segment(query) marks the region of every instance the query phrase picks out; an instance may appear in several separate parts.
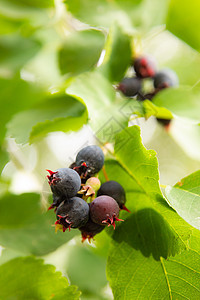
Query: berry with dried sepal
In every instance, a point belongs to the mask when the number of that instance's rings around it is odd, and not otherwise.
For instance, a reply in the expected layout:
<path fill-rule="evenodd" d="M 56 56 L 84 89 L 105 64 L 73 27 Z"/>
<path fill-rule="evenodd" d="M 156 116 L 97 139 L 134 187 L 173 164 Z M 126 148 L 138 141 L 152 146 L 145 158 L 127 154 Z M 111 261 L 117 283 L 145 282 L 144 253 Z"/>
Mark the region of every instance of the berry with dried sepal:
<path fill-rule="evenodd" d="M 57 220 L 55 223 L 56 227 L 58 225 L 59 230 L 61 225 L 62 227 L 63 233 L 67 228 L 70 231 L 71 228 L 78 228 L 84 226 L 87 222 L 89 218 L 89 206 L 83 199 L 76 197 L 72 197 L 71 199 L 67 199 L 60 204 L 57 209 L 56 214 Z"/>
<path fill-rule="evenodd" d="M 90 205 L 90 216 L 92 221 L 100 225 L 107 224 L 108 226 L 112 225 L 114 228 L 115 230 L 115 221 L 124 221 L 118 218 L 119 214 L 119 206 L 115 200 L 111 197 L 106 195 L 102 195 L 93 200 Z"/>
<path fill-rule="evenodd" d="M 49 210 L 53 209 L 54 207 L 56 209 L 60 204 L 63 200 L 63 197 L 62 196 L 58 196 L 54 194 L 53 195 L 53 202 L 48 209 Z"/>
<path fill-rule="evenodd" d="M 93 146 L 89 146 L 85 147 L 79 151 L 76 157 L 76 166 L 74 169 L 78 172 L 80 176 L 85 178 L 88 176 L 90 177 L 99 172 L 103 166 L 104 162 L 104 156 L 103 152 L 100 147 L 96 145 L 91 145 Z"/>
<path fill-rule="evenodd" d="M 137 77 L 141 78 L 145 78 L 152 77 L 155 75 L 156 71 L 157 68 L 155 59 L 153 57 L 149 56 L 143 56 L 136 58 L 134 61 L 133 66 Z"/>
<path fill-rule="evenodd" d="M 169 69 L 164 69 L 155 74 L 154 79 L 154 87 L 157 89 L 162 89 L 172 87 L 177 87 L 179 84 L 179 80 L 176 73 L 173 70 Z"/>
<path fill-rule="evenodd" d="M 125 210 L 129 212 L 130 212 L 125 205 L 126 201 L 126 196 L 124 188 L 118 182 L 114 181 L 108 181 L 104 183 L 103 183 L 97 193 L 97 197 L 98 196 L 106 195 L 112 197 L 118 204 L 120 208 L 120 209 Z"/>
<path fill-rule="evenodd" d="M 141 79 L 136 77 L 131 77 L 133 78 L 125 78 L 120 82 L 118 87 L 117 89 L 121 91 L 125 96 L 132 97 L 136 95 L 140 91 L 142 86 L 141 81 Z"/>
<path fill-rule="evenodd" d="M 76 195 L 79 190 L 81 185 L 81 181 L 80 177 L 77 173 L 77 172 L 72 169 L 68 168 L 62 168 L 58 169 L 54 172 L 50 170 L 46 170 L 51 174 L 47 176 L 48 180 L 49 180 L 49 184 L 53 193 L 58 196 L 65 196 L 66 198 L 70 198 Z"/>
<path fill-rule="evenodd" d="M 82 237 L 82 242 L 84 242 L 87 238 L 89 241 L 90 243 L 91 239 L 93 239 L 95 235 L 101 232 L 105 227 L 104 225 L 100 225 L 96 223 L 94 223 L 91 219 L 90 217 L 88 221 L 83 227 L 80 227 L 79 230 L 81 231 Z"/>

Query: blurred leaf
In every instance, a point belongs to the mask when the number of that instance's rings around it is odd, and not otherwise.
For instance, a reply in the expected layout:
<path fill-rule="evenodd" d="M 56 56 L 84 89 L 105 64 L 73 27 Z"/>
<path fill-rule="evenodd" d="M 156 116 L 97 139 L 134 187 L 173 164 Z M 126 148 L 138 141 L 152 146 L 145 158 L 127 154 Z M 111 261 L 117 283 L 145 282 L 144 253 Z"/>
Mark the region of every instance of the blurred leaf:
<path fill-rule="evenodd" d="M 59 62 L 61 71 L 63 74 L 68 73 L 71 75 L 79 74 L 79 73 L 87 71 L 96 65 L 97 63 L 104 45 L 105 39 L 105 35 L 100 31 L 91 29 L 89 30 L 80 31 L 72 34 L 65 40 L 64 44 L 60 50 L 59 55 Z"/>
<path fill-rule="evenodd" d="M 39 104 L 35 106 L 31 110 L 22 112 L 14 116 L 10 123 L 7 125 L 8 129 L 8 135 L 16 138 L 17 143 L 24 143 L 28 141 L 28 140 L 32 143 L 48 134 L 49 132 L 56 131 L 64 131 L 64 132 L 72 130 L 75 131 L 81 128 L 82 125 L 87 122 L 87 113 L 85 107 L 81 102 L 74 98 L 63 93 L 57 93 L 49 96 Z"/>
<path fill-rule="evenodd" d="M 200 8 L 200 2 L 197 0 L 191 0 L 193 1 L 189 2 L 186 0 L 171 0 L 170 3 L 168 15 L 167 20 L 167 29 L 169 30 L 187 43 L 194 48 L 199 51 L 200 49 L 200 38 L 199 34 L 200 26 L 199 12 Z"/>
<path fill-rule="evenodd" d="M 173 187 L 167 186 L 165 190 L 166 195 L 169 205 L 173 207 L 179 215 L 191 225 L 200 230 L 200 171 L 198 171 L 184 178 Z"/>
<path fill-rule="evenodd" d="M 200 253 L 199 249 L 200 241 L 200 233 L 198 230 L 193 237 L 193 239 L 189 245 L 189 249 L 174 257 L 170 257 L 165 260 L 161 257 L 159 261 L 155 261 L 151 256 L 148 258 L 144 257 L 139 251 L 137 251 L 125 242 L 119 243 L 114 242 L 110 250 L 110 254 L 108 258 L 107 269 L 107 275 L 114 295 L 114 299 L 167 299 L 181 299 L 185 298 L 190 299 L 196 299 L 200 297 Z"/>
<path fill-rule="evenodd" d="M 2 72 L 7 69 L 15 72 L 18 70 L 29 60 L 38 52 L 41 47 L 41 44 L 37 41 L 32 38 L 25 38 L 19 35 L 5 35 L 0 37 L 0 62 L 1 66 L 0 68 L 0 72 Z"/>
<path fill-rule="evenodd" d="M 143 104 L 145 112 L 145 117 L 155 116 L 155 117 L 159 118 L 168 119 L 172 119 L 173 117 L 173 116 L 170 111 L 163 107 L 158 107 L 150 101 L 149 100 L 145 100 L 144 102 L 143 100 Z"/>
<path fill-rule="evenodd" d="M 103 143 L 109 142 L 113 142 L 116 134 L 120 132 L 123 128 L 127 126 L 130 115 L 135 111 L 141 110 L 141 105 L 134 99 L 128 99 L 122 96 L 116 94 L 115 89 L 111 86 L 109 81 L 101 74 L 98 72 L 89 72 L 76 77 L 76 78 L 72 83 L 66 90 L 67 93 L 73 96 L 83 100 L 87 107 L 88 112 L 89 116 L 89 122 L 98 139 Z"/>
<path fill-rule="evenodd" d="M 200 122 L 200 117 L 199 113 L 200 109 L 200 103 L 199 99 L 200 95 L 200 89 L 198 88 L 189 89 L 184 87 L 179 87 L 181 88 L 174 88 L 166 89 L 160 92 L 154 97 L 153 102 L 156 106 L 161 107 L 163 107 L 169 110 L 173 114 L 186 119 L 189 120 L 193 121 Z"/>
<path fill-rule="evenodd" d="M 70 297 L 66 299 L 76 299 L 80 293 L 75 291 L 75 287 L 69 287 L 68 288 L 69 284 L 66 278 L 62 276 L 61 272 L 56 272 L 54 266 L 50 265 L 44 265 L 42 259 L 36 259 L 33 257 L 26 257 L 22 258 L 17 258 L 10 261 L 0 266 L 0 282 L 1 286 L 0 295 L 1 299 L 19 299 L 24 300 L 31 299 L 60 299 L 60 294 L 67 295 Z M 74 293 L 75 292 L 76 298 L 72 298 Z"/>
<path fill-rule="evenodd" d="M 5 165 L 8 161 L 8 153 L 4 151 L 4 148 L 3 150 L 1 146 L 0 149 L 0 175 Z"/>
<path fill-rule="evenodd" d="M 6 1 L 12 4 L 15 4 L 19 6 L 24 6 L 36 8 L 46 8 L 53 7 L 54 5 L 54 0 L 4 0 L 2 1 Z"/>
<path fill-rule="evenodd" d="M 196 124 L 189 123 L 186 121 L 185 123 L 182 119 L 176 120 L 178 119 L 174 120 L 174 124 L 171 128 L 170 133 L 170 135 L 174 140 L 184 151 L 191 159 L 200 161 L 200 150 L 199 152 L 200 146 L 200 126 Z M 190 170 L 187 174 L 191 172 Z"/>
<path fill-rule="evenodd" d="M 1 245 L 25 254 L 43 255 L 53 251 L 63 244 L 65 243 L 75 236 L 78 232 L 74 230 L 65 233 L 59 232 L 56 234 L 53 225 L 56 219 L 55 215 L 52 211 L 43 213 L 40 206 L 41 206 L 39 196 L 40 195 L 27 193 L 19 195 L 7 194 L 0 199 L 0 243 Z"/>
<path fill-rule="evenodd" d="M 129 29 L 132 31 L 134 27 L 139 27 L 143 29 L 148 29 L 152 26 L 163 24 L 166 17 L 166 13 L 168 1 L 164 0 L 163 1 L 153 0 L 115 0 L 111 1 L 101 0 L 90 1 L 80 0 L 76 0 L 72 1 L 66 0 L 65 2 L 69 11 L 77 18 L 83 22 L 95 26 L 99 26 L 108 27 L 116 21 L 124 28 Z"/>
<path fill-rule="evenodd" d="M 127 68 L 130 66 L 131 60 L 131 37 L 124 33 L 120 26 L 116 25 L 112 26 L 111 30 L 109 32 L 106 43 L 105 48 L 105 53 L 104 60 L 102 64 L 99 69 L 103 72 L 103 73 L 110 81 L 119 82 L 123 77 Z"/>
<path fill-rule="evenodd" d="M 39 103 L 44 96 L 44 92 L 37 87 L 37 86 L 24 81 L 18 78 L 10 79 L 4 79 L 0 78 L 0 103 L 1 119 L 0 142 L 1 142 L 4 137 L 5 133 L 5 127 L 6 123 L 10 120 L 12 116 L 18 112 L 29 108 L 33 106 L 33 104 Z"/>
<path fill-rule="evenodd" d="M 1 36 L 3 34 L 7 34 L 12 33 L 17 31 L 23 23 L 23 21 L 21 20 L 11 18 L 2 14 L 0 14 L 0 32 Z"/>
<path fill-rule="evenodd" d="M 78 286 L 82 292 L 82 296 L 87 298 L 87 295 L 100 295 L 102 290 L 106 285 L 107 283 L 105 270 L 106 266 L 106 258 L 95 255 L 90 248 L 92 248 L 81 245 L 80 246 L 76 244 L 75 246 L 71 247 L 69 254 L 69 259 L 66 267 L 67 273 L 69 277 L 70 282 Z"/>

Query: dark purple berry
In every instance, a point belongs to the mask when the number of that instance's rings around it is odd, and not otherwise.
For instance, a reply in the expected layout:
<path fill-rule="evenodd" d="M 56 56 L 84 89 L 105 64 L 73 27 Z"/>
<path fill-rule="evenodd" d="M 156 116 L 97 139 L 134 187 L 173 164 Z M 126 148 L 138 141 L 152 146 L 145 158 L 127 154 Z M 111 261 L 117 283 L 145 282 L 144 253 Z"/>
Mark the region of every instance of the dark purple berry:
<path fill-rule="evenodd" d="M 175 87 L 179 85 L 179 81 L 177 75 L 173 70 L 169 69 L 164 69 L 155 74 L 154 79 L 154 87 L 157 89 L 161 89 L 171 87 Z"/>
<path fill-rule="evenodd" d="M 142 56 L 140 57 L 135 59 L 133 64 L 135 72 L 137 77 L 141 78 L 145 78 L 152 77 L 155 75 L 156 71 L 156 63 L 154 58 L 149 56 Z"/>
<path fill-rule="evenodd" d="M 54 172 L 50 170 L 46 170 L 51 174 L 47 176 L 48 180 L 49 180 L 49 184 L 53 193 L 58 196 L 63 196 L 67 198 L 70 198 L 76 195 L 80 188 L 81 184 L 81 180 L 79 175 L 73 169 L 67 168 L 60 168 Z"/>
<path fill-rule="evenodd" d="M 83 227 L 80 227 L 79 230 L 81 231 L 82 237 L 82 242 L 83 242 L 87 239 L 88 239 L 90 243 L 90 241 L 94 236 L 102 231 L 105 227 L 104 225 L 100 225 L 96 223 L 94 223 L 91 219 L 90 217 L 88 221 Z"/>
<path fill-rule="evenodd" d="M 89 175 L 90 177 L 99 172 L 103 166 L 104 162 L 104 156 L 103 152 L 99 146 L 93 145 L 91 146 L 89 146 L 85 147 L 79 151 L 76 157 L 76 166 L 74 169 L 78 172 L 80 176 L 85 177 L 86 177 Z M 81 170 L 81 174 L 80 175 L 80 170 Z M 82 167 L 83 169 L 82 171 L 81 169 Z"/>
<path fill-rule="evenodd" d="M 136 95 L 140 90 L 142 86 L 141 84 L 141 80 L 140 79 L 136 77 L 131 77 L 133 78 L 125 78 L 119 83 L 118 90 L 120 90 L 125 96 L 132 97 Z"/>
<path fill-rule="evenodd" d="M 47 209 L 50 210 L 54 208 L 57 208 L 63 200 L 64 200 L 62 196 L 58 196 L 54 194 L 53 195 L 53 202 L 49 208 Z"/>
<path fill-rule="evenodd" d="M 98 197 L 94 200 L 92 202 L 90 205 L 90 216 L 92 221 L 100 225 L 107 224 L 108 226 L 113 225 L 114 229 L 115 227 L 115 221 L 123 221 L 120 219 L 118 219 L 119 213 L 119 207 L 117 203 L 113 198 L 109 196 L 104 195 Z"/>
<path fill-rule="evenodd" d="M 98 196 L 106 195 L 112 197 L 118 204 L 120 208 L 121 209 L 125 210 L 129 212 L 131 212 L 125 207 L 126 197 L 124 188 L 117 182 L 115 181 L 108 181 L 104 183 L 103 183 L 97 193 L 97 197 Z"/>
<path fill-rule="evenodd" d="M 83 226 L 87 223 L 89 216 L 89 206 L 83 199 L 76 197 L 72 197 L 71 199 L 67 199 L 67 201 L 63 201 L 58 207 L 56 213 L 57 220 L 54 225 L 58 225 L 58 224 L 63 226 L 63 231 L 64 231 L 68 228 L 78 228 Z"/>

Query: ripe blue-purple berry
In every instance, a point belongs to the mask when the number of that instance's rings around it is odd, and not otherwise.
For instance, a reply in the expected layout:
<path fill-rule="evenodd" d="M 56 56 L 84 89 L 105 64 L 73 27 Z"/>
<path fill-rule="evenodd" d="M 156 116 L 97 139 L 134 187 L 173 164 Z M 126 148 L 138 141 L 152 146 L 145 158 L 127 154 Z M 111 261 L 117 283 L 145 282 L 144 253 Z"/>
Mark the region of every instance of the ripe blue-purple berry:
<path fill-rule="evenodd" d="M 100 225 L 96 223 L 94 223 L 91 219 L 90 217 L 88 221 L 84 226 L 83 226 L 78 229 L 81 231 L 82 237 L 82 242 L 83 242 L 87 239 L 88 239 L 90 243 L 90 241 L 94 236 L 102 231 L 105 227 L 104 225 Z"/>
<path fill-rule="evenodd" d="M 81 181 L 80 177 L 77 173 L 77 172 L 72 169 L 68 168 L 62 168 L 58 169 L 54 172 L 50 170 L 46 170 L 51 174 L 47 176 L 48 180 L 49 180 L 49 184 L 53 193 L 58 196 L 63 196 L 67 198 L 70 198 L 76 195 L 79 190 L 81 185 Z"/>
<path fill-rule="evenodd" d="M 63 231 L 64 231 L 68 228 L 78 228 L 84 226 L 87 222 L 89 218 L 89 206 L 83 199 L 76 197 L 72 197 L 71 199 L 67 199 L 60 204 L 57 209 L 56 214 L 57 220 L 54 225 L 62 225 L 63 227 Z"/>
<path fill-rule="evenodd" d="M 79 174 L 81 176 L 85 178 L 85 177 L 90 176 L 90 177 L 99 172 L 103 166 L 104 162 L 104 156 L 103 152 L 100 147 L 96 145 L 91 145 L 93 146 L 89 146 L 85 147 L 78 152 L 75 163 L 76 163 L 76 167 L 74 168 Z"/>
<path fill-rule="evenodd" d="M 136 77 L 131 77 L 133 78 L 125 78 L 119 83 L 118 90 L 120 90 L 125 96 L 132 97 L 136 95 L 140 90 L 142 86 L 141 81 L 140 79 Z"/>
<path fill-rule="evenodd" d="M 161 89 L 171 87 L 175 87 L 179 85 L 179 81 L 177 75 L 173 70 L 169 69 L 165 69 L 156 73 L 154 77 L 154 87 L 157 89 Z"/>

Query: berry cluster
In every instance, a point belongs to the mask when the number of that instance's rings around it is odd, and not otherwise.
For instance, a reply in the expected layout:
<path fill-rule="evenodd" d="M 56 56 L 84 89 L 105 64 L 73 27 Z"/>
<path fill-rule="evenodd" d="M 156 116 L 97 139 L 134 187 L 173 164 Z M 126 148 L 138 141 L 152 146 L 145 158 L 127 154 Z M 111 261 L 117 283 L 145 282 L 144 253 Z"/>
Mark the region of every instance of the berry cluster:
<path fill-rule="evenodd" d="M 47 170 L 49 172 L 48 179 L 51 190 L 53 194 L 53 202 L 49 208 L 49 210 L 55 207 L 56 216 L 57 220 L 55 224 L 56 231 L 61 229 L 64 233 L 68 229 L 77 228 L 81 231 L 82 237 L 82 241 L 93 238 L 96 234 L 101 232 L 105 227 L 111 225 L 115 228 L 115 221 L 124 221 L 118 218 L 120 209 L 130 212 L 125 206 L 126 198 L 124 189 L 117 181 L 108 181 L 102 184 L 96 176 L 98 172 L 102 169 L 104 162 L 104 155 L 100 147 L 94 145 L 85 147 L 77 153 L 75 162 L 70 165 L 69 168 L 60 168 L 55 171 Z"/>
<path fill-rule="evenodd" d="M 157 71 L 157 66 L 156 62 L 152 57 L 148 56 L 142 56 L 135 59 L 131 67 L 134 69 L 135 75 L 132 77 L 125 77 L 119 84 L 117 88 L 119 90 L 127 97 L 132 97 L 137 96 L 137 100 L 143 101 L 144 99 L 152 100 L 155 95 L 160 91 L 166 88 L 179 86 L 179 81 L 177 75 L 173 70 L 169 69 L 164 69 L 160 71 Z M 143 89 L 143 80 L 147 78 L 152 79 L 153 83 L 153 90 L 147 93 Z M 162 119 L 156 119 L 164 125 L 169 125 L 170 120 Z"/>

